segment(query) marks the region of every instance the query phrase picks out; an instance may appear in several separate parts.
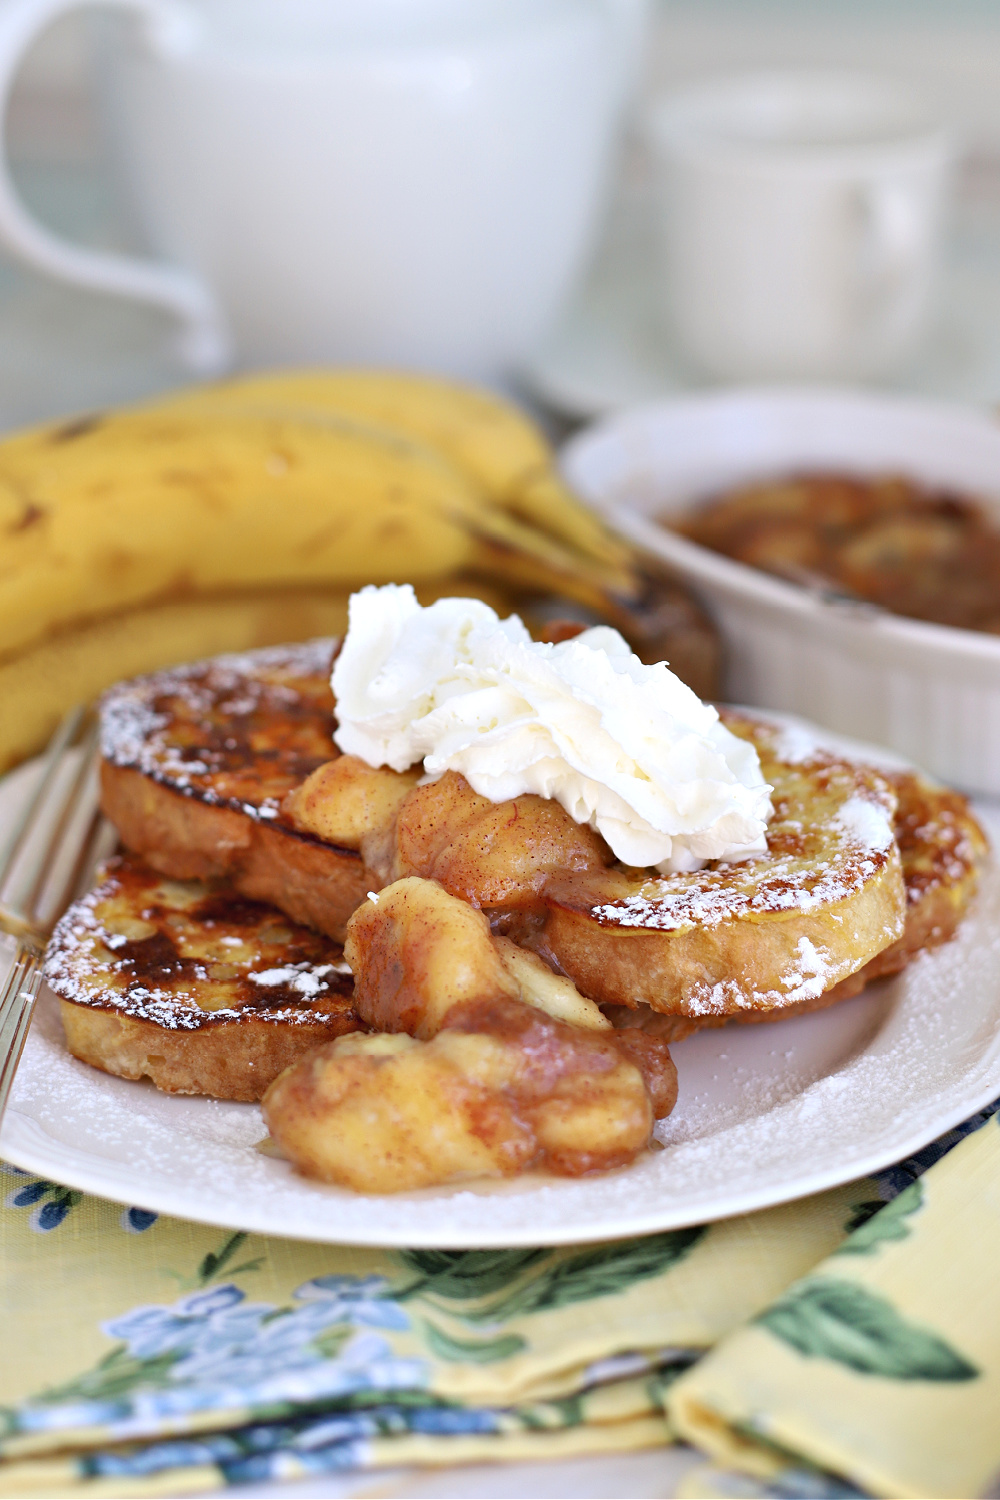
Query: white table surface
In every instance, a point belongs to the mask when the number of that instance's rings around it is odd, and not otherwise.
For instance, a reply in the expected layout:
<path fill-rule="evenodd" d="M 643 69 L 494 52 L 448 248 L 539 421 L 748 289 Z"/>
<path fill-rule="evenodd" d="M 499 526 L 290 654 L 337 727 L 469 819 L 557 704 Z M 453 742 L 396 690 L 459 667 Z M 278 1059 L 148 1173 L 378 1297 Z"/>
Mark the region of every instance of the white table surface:
<path fill-rule="evenodd" d="M 551 1500 L 669 1500 L 686 1471 L 704 1459 L 689 1447 L 678 1447 L 547 1462 L 462 1466 L 450 1468 L 368 1471 L 364 1473 L 321 1475 L 288 1484 L 228 1488 L 209 1492 L 221 1500 L 316 1500 L 316 1496 L 328 1500 L 414 1500 L 518 1500 L 523 1497 Z"/>

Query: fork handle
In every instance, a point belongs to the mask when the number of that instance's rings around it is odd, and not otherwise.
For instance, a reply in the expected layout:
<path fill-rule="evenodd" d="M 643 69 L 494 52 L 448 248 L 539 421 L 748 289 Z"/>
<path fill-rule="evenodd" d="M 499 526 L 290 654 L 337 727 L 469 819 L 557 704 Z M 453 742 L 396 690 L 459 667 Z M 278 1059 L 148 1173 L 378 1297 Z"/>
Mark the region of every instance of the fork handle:
<path fill-rule="evenodd" d="M 0 994 L 0 1124 L 3 1118 L 13 1081 L 24 1047 L 33 1011 L 42 983 L 42 956 L 25 944 L 20 944 L 15 960 Z"/>

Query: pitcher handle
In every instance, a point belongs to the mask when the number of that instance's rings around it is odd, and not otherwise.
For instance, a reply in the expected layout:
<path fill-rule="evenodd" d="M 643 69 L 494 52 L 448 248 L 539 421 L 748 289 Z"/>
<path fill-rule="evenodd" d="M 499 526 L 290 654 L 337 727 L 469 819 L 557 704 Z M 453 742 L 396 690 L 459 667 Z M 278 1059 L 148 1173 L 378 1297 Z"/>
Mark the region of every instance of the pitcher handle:
<path fill-rule="evenodd" d="M 175 314 L 181 323 L 178 345 L 179 356 L 191 370 L 204 374 L 218 373 L 232 364 L 232 343 L 220 309 L 208 287 L 191 271 L 172 264 L 83 248 L 54 234 L 32 215 L 19 196 L 9 171 L 6 132 L 7 107 L 11 86 L 27 51 L 42 31 L 60 15 L 96 3 L 134 12 L 144 21 L 149 43 L 161 51 L 178 51 L 190 44 L 198 21 L 180 0 L 7 0 L 0 8 L 0 243 L 29 266 L 68 283 L 157 306 Z"/>

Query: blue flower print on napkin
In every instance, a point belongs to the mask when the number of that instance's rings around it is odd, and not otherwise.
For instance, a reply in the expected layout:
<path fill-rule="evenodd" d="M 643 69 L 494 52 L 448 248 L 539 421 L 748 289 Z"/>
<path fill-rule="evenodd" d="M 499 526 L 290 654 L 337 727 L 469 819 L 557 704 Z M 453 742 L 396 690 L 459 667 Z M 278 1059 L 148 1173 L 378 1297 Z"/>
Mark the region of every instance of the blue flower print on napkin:
<path fill-rule="evenodd" d="M 6 1163 L 0 1163 L 0 1174 L 20 1180 L 20 1184 L 4 1197 L 4 1206 L 9 1209 L 33 1208 L 30 1218 L 31 1229 L 44 1235 L 59 1227 L 82 1198 L 82 1193 L 34 1176 L 30 1173 Z M 122 1212 L 120 1226 L 129 1233 L 142 1233 L 156 1222 L 158 1215 L 150 1211 L 129 1206 Z"/>
<path fill-rule="evenodd" d="M 119 1343 L 93 1370 L 15 1413 L 20 1431 L 52 1430 L 89 1423 L 104 1424 L 117 1439 L 152 1431 L 164 1423 L 202 1410 L 288 1406 L 386 1392 L 422 1390 L 430 1379 L 426 1360 L 399 1356 L 378 1329 L 406 1331 L 411 1319 L 393 1298 L 384 1277 L 328 1276 L 306 1282 L 294 1292 L 291 1306 L 247 1302 L 245 1293 L 231 1282 L 191 1293 L 170 1305 L 141 1305 L 101 1325 L 103 1332 Z"/>

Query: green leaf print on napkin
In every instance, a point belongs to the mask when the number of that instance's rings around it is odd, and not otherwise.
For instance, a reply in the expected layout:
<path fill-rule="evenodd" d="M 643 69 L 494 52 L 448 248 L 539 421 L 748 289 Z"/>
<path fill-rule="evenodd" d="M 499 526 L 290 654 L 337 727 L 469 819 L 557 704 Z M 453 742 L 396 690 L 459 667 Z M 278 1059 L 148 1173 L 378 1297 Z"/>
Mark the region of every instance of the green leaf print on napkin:
<path fill-rule="evenodd" d="M 643 1238 L 593 1246 L 571 1255 L 545 1250 L 475 1251 L 402 1251 L 402 1259 L 410 1269 L 421 1273 L 419 1280 L 395 1294 L 400 1301 L 419 1295 L 460 1303 L 481 1302 L 480 1306 L 449 1309 L 466 1320 L 495 1321 L 623 1292 L 637 1281 L 658 1275 L 683 1258 L 705 1232 L 705 1226 L 695 1226 Z"/>
<path fill-rule="evenodd" d="M 898 1380 L 959 1381 L 977 1378 L 981 1372 L 936 1334 L 903 1318 L 888 1301 L 853 1282 L 827 1278 L 801 1284 L 757 1318 L 772 1334 L 806 1356 L 831 1359 L 863 1374 Z"/>
<path fill-rule="evenodd" d="M 872 1254 L 881 1242 L 902 1240 L 910 1236 L 911 1230 L 904 1220 L 922 1207 L 925 1198 L 922 1183 L 918 1178 L 893 1199 L 863 1221 L 834 1253 L 839 1254 Z"/>
<path fill-rule="evenodd" d="M 247 1238 L 247 1233 L 237 1231 L 228 1237 L 217 1252 L 207 1252 L 198 1268 L 198 1285 L 205 1286 L 217 1279 L 225 1271 L 229 1277 L 258 1270 L 266 1258 L 262 1255 L 235 1266 L 230 1266 L 230 1262 Z"/>
<path fill-rule="evenodd" d="M 225 1274 L 229 1278 L 259 1270 L 266 1258 L 262 1254 L 232 1267 L 230 1263 L 248 1237 L 245 1232 L 237 1231 L 228 1235 L 221 1241 L 219 1249 L 205 1254 L 193 1274 L 184 1274 L 170 1268 L 164 1268 L 164 1273 L 184 1291 L 205 1288 Z"/>
<path fill-rule="evenodd" d="M 453 1362 L 489 1363 L 509 1358 L 527 1348 L 526 1341 L 518 1334 L 509 1334 L 485 1341 L 457 1339 L 432 1323 L 425 1321 L 424 1326 L 428 1346 L 438 1358 Z"/>
<path fill-rule="evenodd" d="M 409 1298 L 428 1291 L 440 1298 L 459 1301 L 477 1300 L 491 1295 L 506 1288 L 524 1272 L 548 1258 L 551 1252 L 544 1249 L 529 1249 L 450 1251 L 428 1250 L 403 1250 L 400 1257 L 408 1268 L 418 1273 L 420 1279 L 396 1293 L 397 1299 Z"/>

